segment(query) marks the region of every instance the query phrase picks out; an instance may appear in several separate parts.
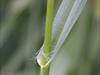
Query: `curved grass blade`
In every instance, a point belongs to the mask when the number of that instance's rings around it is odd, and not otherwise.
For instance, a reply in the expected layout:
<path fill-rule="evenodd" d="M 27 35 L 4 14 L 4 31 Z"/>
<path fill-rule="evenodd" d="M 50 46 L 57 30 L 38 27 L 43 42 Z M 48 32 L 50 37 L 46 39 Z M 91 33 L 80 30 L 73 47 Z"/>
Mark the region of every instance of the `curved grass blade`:
<path fill-rule="evenodd" d="M 63 44 L 65 40 L 68 36 L 68 35 L 70 32 L 75 23 L 79 17 L 87 1 L 88 0 L 76 0 L 72 8 L 67 20 L 66 21 L 66 22 L 61 33 L 57 43 L 55 47 L 52 55 L 48 63 L 50 63 L 54 58 L 60 49 Z"/>

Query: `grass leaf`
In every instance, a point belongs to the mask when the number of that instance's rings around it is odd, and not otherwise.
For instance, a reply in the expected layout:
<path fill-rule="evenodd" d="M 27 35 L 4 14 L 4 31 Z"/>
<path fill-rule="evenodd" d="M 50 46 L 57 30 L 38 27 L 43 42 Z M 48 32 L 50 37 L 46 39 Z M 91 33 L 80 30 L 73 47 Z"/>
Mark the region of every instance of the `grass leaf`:
<path fill-rule="evenodd" d="M 75 23 L 79 17 L 81 13 L 81 12 L 83 9 L 87 1 L 88 0 L 76 0 L 74 3 L 74 4 L 69 14 L 64 26 L 62 31 L 57 42 L 56 46 L 54 47 L 53 54 L 52 54 L 50 59 L 49 62 L 50 63 L 54 58 L 60 49 L 65 40 L 68 36 L 68 35 L 70 32 Z M 62 11 L 63 11 L 63 10 L 62 9 Z M 56 27 L 55 28 L 56 30 Z"/>

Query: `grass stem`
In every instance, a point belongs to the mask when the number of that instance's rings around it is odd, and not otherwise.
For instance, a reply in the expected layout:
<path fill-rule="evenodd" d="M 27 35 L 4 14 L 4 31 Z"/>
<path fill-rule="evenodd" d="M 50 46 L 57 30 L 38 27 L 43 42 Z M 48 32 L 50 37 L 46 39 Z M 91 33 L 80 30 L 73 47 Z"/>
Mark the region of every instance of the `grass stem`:
<path fill-rule="evenodd" d="M 47 67 L 42 67 L 41 70 L 40 75 L 49 75 L 49 72 L 50 66 L 45 66 Z"/>
<path fill-rule="evenodd" d="M 53 18 L 54 6 L 54 0 L 47 0 L 47 10 L 46 19 L 45 30 L 45 34 L 44 47 L 44 52 L 47 57 L 50 53 L 51 51 L 51 39 L 52 25 Z"/>
<path fill-rule="evenodd" d="M 46 23 L 45 23 L 45 39 L 44 39 L 44 48 L 43 48 L 43 51 L 46 57 L 46 58 L 43 57 L 41 61 L 43 64 L 40 65 L 41 69 L 40 75 L 49 75 L 50 64 L 44 67 L 43 65 L 45 65 L 49 61 L 48 56 L 50 55 L 51 52 L 51 32 L 52 32 L 53 12 L 54 12 L 54 0 L 47 0 L 47 14 L 46 14 Z M 46 59 L 47 58 L 47 59 Z M 46 62 L 45 62 L 46 61 Z"/>

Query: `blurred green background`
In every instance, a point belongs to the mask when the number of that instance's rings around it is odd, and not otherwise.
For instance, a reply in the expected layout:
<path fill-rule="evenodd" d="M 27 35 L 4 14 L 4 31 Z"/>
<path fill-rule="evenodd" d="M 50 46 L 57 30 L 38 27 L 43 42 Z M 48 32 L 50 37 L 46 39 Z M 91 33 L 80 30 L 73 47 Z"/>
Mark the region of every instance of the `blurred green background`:
<path fill-rule="evenodd" d="M 44 38 L 44 34 L 46 10 L 46 1 L 48 0 L 0 0 L 0 75 L 39 75 L 40 70 L 38 65 L 35 59 L 38 51 L 41 46 L 42 46 Z M 82 13 L 75 25 L 68 38 L 65 42 L 59 53 L 56 57 L 54 61 L 52 62 L 51 67 L 50 75 L 100 75 L 100 0 L 88 0 L 88 1 L 85 8 Z M 56 13 L 58 8 L 62 0 L 55 0 L 55 15 Z M 70 63 L 70 65 L 67 64 Z M 69 63 L 68 61 L 69 59 Z"/>

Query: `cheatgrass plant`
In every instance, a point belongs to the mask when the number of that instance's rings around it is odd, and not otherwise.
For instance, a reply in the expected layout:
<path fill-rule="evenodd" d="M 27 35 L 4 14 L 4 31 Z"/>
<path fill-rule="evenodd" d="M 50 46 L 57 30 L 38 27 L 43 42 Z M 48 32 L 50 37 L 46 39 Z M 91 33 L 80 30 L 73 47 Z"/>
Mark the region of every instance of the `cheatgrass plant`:
<path fill-rule="evenodd" d="M 100 0 L 0 0 L 0 75 L 100 75 Z"/>
<path fill-rule="evenodd" d="M 88 0 L 74 0 L 76 1 L 70 0 L 62 0 L 62 2 L 59 8 L 55 17 L 54 18 L 53 20 L 54 8 L 54 2 L 56 1 L 52 0 L 47 0 L 47 12 L 46 19 L 45 32 L 45 36 L 44 43 L 41 49 L 40 50 L 39 54 L 37 56 L 37 61 L 40 66 L 41 70 L 40 75 L 49 75 L 50 65 L 57 54 L 62 46 L 65 40 L 65 38 L 66 40 L 68 36 L 73 27 L 78 19 L 83 9 L 84 8 L 87 1 Z M 56 43 L 53 47 L 53 41 L 56 36 L 58 36 L 57 39 Z M 58 35 L 55 34 L 59 33 L 58 34 Z M 61 26 L 61 30 L 60 28 Z"/>

